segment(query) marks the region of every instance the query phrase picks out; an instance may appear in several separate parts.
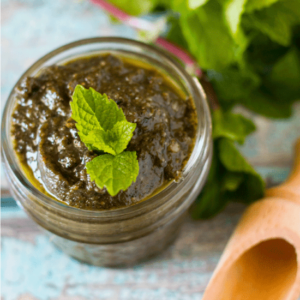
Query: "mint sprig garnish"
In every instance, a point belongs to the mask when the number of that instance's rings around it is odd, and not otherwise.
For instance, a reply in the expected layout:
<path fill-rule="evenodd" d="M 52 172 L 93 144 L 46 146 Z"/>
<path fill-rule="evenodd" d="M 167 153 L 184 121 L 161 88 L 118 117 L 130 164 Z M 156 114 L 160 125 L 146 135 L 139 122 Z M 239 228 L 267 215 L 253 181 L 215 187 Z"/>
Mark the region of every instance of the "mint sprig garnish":
<path fill-rule="evenodd" d="M 139 167 L 136 152 L 124 151 L 131 139 L 134 131 L 136 127 L 135 123 L 128 122 L 122 110 L 113 100 L 109 99 L 106 94 L 101 94 L 91 88 L 87 89 L 80 85 L 77 85 L 72 96 L 73 101 L 70 103 L 72 111 L 72 118 L 77 122 L 76 125 L 80 139 L 89 149 L 103 153 L 86 164 L 87 172 L 91 178 L 101 189 L 105 187 L 111 196 L 115 196 L 121 190 L 126 190 L 137 178 L 139 171 Z"/>

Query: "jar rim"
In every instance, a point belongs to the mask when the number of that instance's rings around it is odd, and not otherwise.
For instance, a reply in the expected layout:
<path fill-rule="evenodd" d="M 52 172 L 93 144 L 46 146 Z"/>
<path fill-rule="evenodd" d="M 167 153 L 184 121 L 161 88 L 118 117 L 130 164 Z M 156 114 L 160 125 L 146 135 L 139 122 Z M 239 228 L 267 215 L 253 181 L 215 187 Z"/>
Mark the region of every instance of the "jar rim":
<path fill-rule="evenodd" d="M 108 210 L 101 210 L 97 211 L 87 210 L 69 206 L 48 196 L 35 187 L 26 176 L 14 152 L 12 145 L 11 136 L 6 127 L 11 117 L 8 113 L 10 106 L 14 104 L 15 89 L 25 77 L 31 75 L 39 68 L 49 60 L 66 51 L 79 46 L 100 43 L 106 43 L 127 44 L 125 45 L 140 47 L 161 57 L 173 68 L 190 87 L 194 103 L 198 97 L 204 103 L 203 108 L 205 120 L 203 122 L 201 130 L 202 130 L 200 138 L 202 138 L 201 142 L 196 138 L 195 145 L 187 163 L 183 170 L 183 175 L 188 173 L 196 166 L 196 161 L 200 160 L 204 152 L 205 145 L 203 138 L 207 141 L 207 137 L 211 135 L 211 122 L 210 113 L 207 102 L 206 96 L 198 80 L 189 75 L 182 65 L 174 59 L 165 51 L 151 45 L 138 41 L 130 39 L 117 37 L 94 37 L 80 40 L 64 45 L 50 52 L 39 59 L 26 70 L 19 79 L 13 88 L 6 102 L 3 113 L 1 129 L 2 149 L 2 156 L 6 158 L 11 169 L 16 177 L 24 187 L 28 190 L 41 202 L 51 208 L 63 213 L 67 211 L 70 214 L 79 217 L 104 218 L 121 215 L 125 215 L 128 213 L 137 213 L 141 210 L 149 207 L 156 202 L 161 201 L 172 193 L 174 195 L 179 192 L 183 179 L 178 182 L 172 182 L 165 188 L 156 194 L 146 199 L 132 205 L 124 207 Z M 199 117 L 197 112 L 198 124 L 199 122 Z"/>

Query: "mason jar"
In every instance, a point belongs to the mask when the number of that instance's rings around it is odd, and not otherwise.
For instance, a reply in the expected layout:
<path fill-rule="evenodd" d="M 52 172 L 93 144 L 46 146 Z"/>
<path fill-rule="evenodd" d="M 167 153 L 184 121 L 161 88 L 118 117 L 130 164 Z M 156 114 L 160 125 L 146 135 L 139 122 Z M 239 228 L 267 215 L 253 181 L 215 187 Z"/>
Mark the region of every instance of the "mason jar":
<path fill-rule="evenodd" d="M 182 224 L 188 209 L 200 192 L 206 180 L 210 165 L 212 154 L 211 119 L 206 97 L 197 79 L 190 76 L 180 64 L 171 58 L 169 54 L 150 45 L 128 39 L 109 37 L 103 38 L 94 38 L 77 41 L 61 47 L 44 56 L 35 63 L 23 74 L 10 94 L 5 107 L 2 122 L 2 155 L 9 183 L 11 193 L 22 209 L 39 225 L 44 229 L 49 236 L 49 240 L 65 253 L 75 258 L 90 264 L 101 266 L 121 266 L 134 264 L 154 255 L 160 252 L 174 240 Z M 198 120 L 197 130 L 194 148 L 178 182 L 173 182 L 158 193 L 147 199 L 131 206 L 116 209 L 101 211 L 95 211 L 85 210 L 65 205 L 44 194 L 34 186 L 22 168 L 15 153 L 11 136 L 11 121 L 17 95 L 15 89 L 23 80 L 27 76 L 34 76 L 39 73 L 42 68 L 55 64 L 61 64 L 76 58 L 93 55 L 104 53 L 110 53 L 150 64 L 159 71 L 165 74 L 173 81 L 186 97 L 191 97 L 194 102 Z"/>

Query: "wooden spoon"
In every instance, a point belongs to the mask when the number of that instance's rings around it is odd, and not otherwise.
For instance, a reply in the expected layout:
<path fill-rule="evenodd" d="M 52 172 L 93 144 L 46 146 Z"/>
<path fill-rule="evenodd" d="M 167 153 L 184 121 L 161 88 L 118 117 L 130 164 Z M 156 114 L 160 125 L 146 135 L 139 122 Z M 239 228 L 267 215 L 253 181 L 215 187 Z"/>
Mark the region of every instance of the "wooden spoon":
<path fill-rule="evenodd" d="M 286 182 L 279 186 L 268 190 L 264 199 L 253 204 L 246 210 L 227 245 L 204 295 L 203 300 L 297 300 L 300 295 L 300 138 L 296 144 L 296 155 L 294 168 Z"/>

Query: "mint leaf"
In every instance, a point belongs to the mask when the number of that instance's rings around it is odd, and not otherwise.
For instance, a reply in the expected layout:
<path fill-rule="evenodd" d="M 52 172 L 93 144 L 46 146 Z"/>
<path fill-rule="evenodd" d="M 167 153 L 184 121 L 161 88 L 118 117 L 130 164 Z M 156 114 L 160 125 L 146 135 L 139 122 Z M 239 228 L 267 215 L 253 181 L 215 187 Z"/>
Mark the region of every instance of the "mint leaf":
<path fill-rule="evenodd" d="M 100 155 L 86 164 L 87 172 L 100 188 L 106 187 L 109 194 L 114 196 L 121 190 L 126 190 L 136 178 L 139 172 L 139 166 L 136 154 L 135 152 L 124 152 L 133 135 L 136 125 L 127 121 L 123 112 L 113 100 L 109 100 L 107 95 L 98 93 L 93 88 L 85 89 L 82 85 L 77 85 L 73 94 L 73 101 L 70 103 L 72 111 L 72 117 L 76 122 L 78 133 L 83 143 L 91 150 L 103 153 L 110 153 Z"/>
<path fill-rule="evenodd" d="M 101 188 L 105 187 L 110 195 L 113 196 L 117 195 L 120 190 L 126 190 L 136 179 L 138 175 L 139 171 L 139 165 L 137 159 L 136 152 L 126 151 L 115 156 L 108 154 L 101 155 L 95 158 L 86 164 L 87 171 L 93 181 Z"/>
<path fill-rule="evenodd" d="M 256 127 L 252 121 L 239 114 L 234 114 L 230 112 L 224 112 L 219 109 L 213 112 L 213 138 L 218 138 L 225 137 L 234 141 L 238 141 L 241 145 L 244 143 L 246 136 L 255 131 Z"/>
<path fill-rule="evenodd" d="M 235 43 L 228 28 L 223 16 L 222 6 L 216 0 L 209 0 L 207 3 L 193 11 L 185 12 L 183 11 L 179 19 L 183 34 L 188 44 L 189 49 L 196 58 L 203 69 L 211 69 L 220 70 L 226 66 L 234 60 L 235 48 Z"/>
<path fill-rule="evenodd" d="M 277 101 L 276 97 L 269 91 L 265 87 L 261 87 L 263 88 L 258 89 L 247 95 L 242 99 L 241 98 L 240 103 L 249 109 L 257 113 L 265 116 L 271 118 L 287 118 L 291 116 L 292 112 L 291 106 L 283 101 Z"/>
<path fill-rule="evenodd" d="M 73 101 L 70 103 L 72 111 L 72 118 L 77 121 L 76 125 L 80 138 L 90 150 L 95 150 L 104 151 L 114 155 L 123 151 L 127 146 L 132 137 L 133 132 L 136 128 L 136 124 L 127 121 L 123 112 L 113 100 L 108 99 L 107 95 L 98 93 L 93 88 L 85 89 L 82 85 L 77 85 L 74 91 L 73 97 Z"/>
<path fill-rule="evenodd" d="M 86 89 L 80 85 L 76 85 L 72 98 L 74 100 L 70 104 L 72 111 L 72 118 L 77 122 L 76 126 L 79 132 L 82 141 L 86 135 L 87 136 L 90 131 L 96 129 L 102 129 L 102 128 L 96 116 L 95 111 L 96 107 L 95 100 L 92 93 L 92 89 Z"/>
<path fill-rule="evenodd" d="M 260 75 L 264 76 L 270 72 L 275 64 L 286 54 L 289 49 L 290 48 L 280 45 L 272 40 L 267 36 L 260 32 L 256 32 L 245 54 L 245 59 L 249 67 Z"/>
<path fill-rule="evenodd" d="M 188 2 L 188 6 L 189 8 L 194 10 L 195 9 L 205 4 L 208 0 L 187 0 Z"/>
<path fill-rule="evenodd" d="M 226 19 L 233 34 L 234 35 L 237 33 L 241 19 L 242 13 L 243 15 L 245 3 L 247 3 L 247 0 L 232 0 L 227 3 L 226 2 L 225 13 Z"/>
<path fill-rule="evenodd" d="M 168 19 L 168 23 L 170 26 L 169 30 L 167 34 L 167 38 L 172 42 L 182 47 L 183 48 L 188 49 L 188 44 L 184 36 L 182 31 L 182 27 L 181 27 L 178 19 L 179 17 L 178 16 L 170 15 Z"/>
<path fill-rule="evenodd" d="M 224 209 L 228 203 L 229 198 L 225 198 L 225 194 L 221 191 L 220 186 L 220 182 L 214 178 L 206 183 L 201 193 L 191 208 L 191 215 L 193 219 L 205 219 L 213 217 Z"/>
<path fill-rule="evenodd" d="M 220 156 L 220 160 L 226 169 L 232 172 L 237 172 L 244 173 L 244 178 L 243 182 L 239 185 L 239 189 L 235 191 L 236 202 L 237 201 L 246 203 L 250 203 L 255 200 L 263 196 L 265 185 L 264 181 L 261 177 L 247 161 L 240 153 L 236 147 L 235 148 L 234 142 L 227 139 L 221 139 L 219 145 Z"/>
<path fill-rule="evenodd" d="M 297 73 L 297 59 L 294 57 L 288 58 L 290 63 L 294 64 L 290 69 L 283 71 L 283 63 L 287 63 L 289 61 L 283 61 L 274 72 L 274 76 L 270 77 L 270 74 L 262 79 L 255 73 L 250 70 L 244 71 L 235 67 L 226 68 L 220 73 L 210 71 L 208 74 L 211 81 L 219 97 L 219 101 L 223 108 L 227 109 L 238 103 L 257 113 L 270 118 L 286 118 L 291 116 L 291 102 L 288 102 L 287 96 L 293 100 L 296 100 L 299 93 L 297 89 L 298 76 Z M 290 79 L 288 85 L 288 80 L 283 76 L 278 74 L 283 74 L 286 72 L 287 74 L 286 78 Z M 295 84 L 296 88 L 292 89 L 291 84 Z M 265 68 L 269 68 L 267 64 Z M 279 84 L 279 80 L 281 80 L 281 84 Z M 277 83 L 274 83 L 276 78 Z"/>
<path fill-rule="evenodd" d="M 292 26 L 299 23 L 300 17 L 300 2 L 297 0 L 289 0 L 287 1 L 279 1 L 272 5 L 268 7 L 264 8 L 260 10 L 256 10 L 251 13 L 244 16 L 249 26 L 251 26 L 269 36 L 271 39 L 280 44 L 286 46 L 290 45 L 291 41 L 292 33 Z"/>
<path fill-rule="evenodd" d="M 245 9 L 246 11 L 251 12 L 254 10 L 258 10 L 269 6 L 280 0 L 249 0 L 246 2 Z"/>
<path fill-rule="evenodd" d="M 125 121 L 121 121 L 116 123 L 112 129 L 107 131 L 101 130 L 94 130 L 89 133 L 87 137 L 87 143 L 91 144 L 95 148 L 101 151 L 112 154 L 112 155 L 116 155 L 122 152 L 127 146 L 132 137 L 134 131 L 136 127 L 136 124 Z"/>
<path fill-rule="evenodd" d="M 300 52 L 297 48 L 293 47 L 274 65 L 274 66 L 267 81 L 267 84 L 269 88 L 277 97 L 286 101 L 292 101 L 300 99 Z"/>
<path fill-rule="evenodd" d="M 144 1 L 136 0 L 110 0 L 111 4 L 112 3 L 121 9 L 133 15 L 145 14 L 147 13 L 154 8 L 157 2 L 160 2 L 156 0 L 142 0 Z"/>
<path fill-rule="evenodd" d="M 210 71 L 208 74 L 210 80 L 211 80 L 214 87 L 219 96 L 219 100 L 222 106 L 225 107 L 231 104 L 234 104 L 242 99 L 260 86 L 260 78 L 255 73 L 248 69 L 243 70 L 239 67 L 234 66 L 230 66 L 220 72 Z"/>
<path fill-rule="evenodd" d="M 107 95 L 98 93 L 93 88 L 85 89 L 82 85 L 77 85 L 75 89 L 72 98 L 74 100 L 70 103 L 72 111 L 72 118 L 77 122 L 76 126 L 79 132 L 80 137 L 83 141 L 90 131 L 97 129 L 110 130 L 118 122 L 126 120 L 125 116 L 122 109 L 118 108 L 117 104 L 112 100 L 108 99 Z"/>
<path fill-rule="evenodd" d="M 237 148 L 234 146 L 234 142 L 227 139 L 221 139 L 219 144 L 220 156 L 220 160 L 225 167 L 229 170 L 235 172 L 241 172 L 257 174 L 255 170 L 253 168 L 245 159 L 239 152 Z"/>
<path fill-rule="evenodd" d="M 125 121 L 127 122 L 124 114 L 121 108 L 118 107 L 115 101 L 108 99 L 107 95 L 105 94 L 101 94 L 90 88 L 92 91 L 92 95 L 96 104 L 95 109 L 95 114 L 97 119 L 103 130 L 111 130 L 117 122 Z"/>
<path fill-rule="evenodd" d="M 243 176 L 241 176 L 241 174 L 237 172 L 238 173 L 232 172 L 227 172 L 227 175 L 226 173 L 223 179 L 222 186 L 222 187 L 224 190 L 233 191 L 237 190 L 238 186 L 239 187 L 243 180 Z"/>

